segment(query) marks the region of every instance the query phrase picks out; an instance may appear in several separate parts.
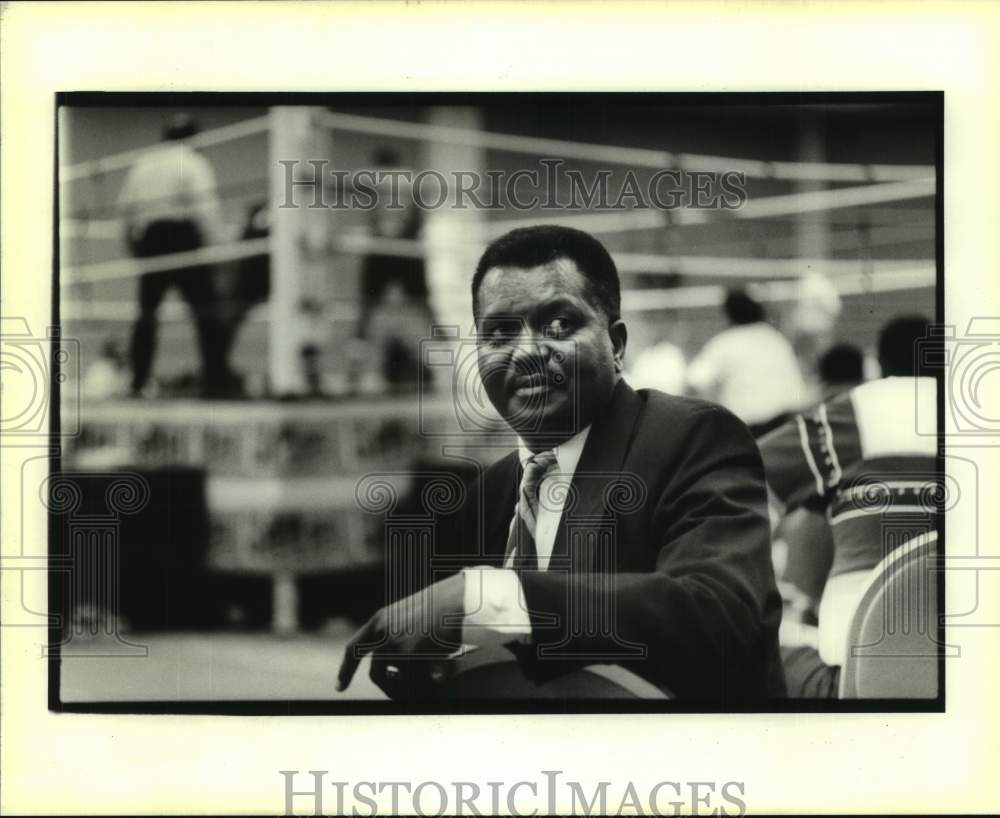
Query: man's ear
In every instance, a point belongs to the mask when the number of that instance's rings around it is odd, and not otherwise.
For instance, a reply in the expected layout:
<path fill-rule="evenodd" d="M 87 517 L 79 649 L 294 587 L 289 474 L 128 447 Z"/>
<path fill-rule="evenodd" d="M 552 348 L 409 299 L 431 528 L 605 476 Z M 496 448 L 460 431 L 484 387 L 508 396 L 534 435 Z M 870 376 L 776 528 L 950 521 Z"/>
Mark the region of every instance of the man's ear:
<path fill-rule="evenodd" d="M 612 343 L 615 367 L 615 371 L 620 374 L 624 369 L 624 360 L 627 342 L 627 328 L 623 320 L 619 319 L 610 325 L 608 330 Z"/>

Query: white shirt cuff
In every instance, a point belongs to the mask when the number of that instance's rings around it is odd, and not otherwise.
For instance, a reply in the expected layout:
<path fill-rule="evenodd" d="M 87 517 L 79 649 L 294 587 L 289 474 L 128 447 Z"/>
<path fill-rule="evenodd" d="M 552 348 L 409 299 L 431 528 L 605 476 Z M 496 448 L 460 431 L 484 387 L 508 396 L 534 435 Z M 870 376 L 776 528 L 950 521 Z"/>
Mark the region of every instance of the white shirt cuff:
<path fill-rule="evenodd" d="M 498 569 L 484 566 L 462 569 L 465 578 L 464 595 L 464 605 L 463 642 L 469 644 L 481 644 L 493 634 L 505 634 L 511 636 L 531 636 L 531 625 L 523 590 L 516 572 L 508 569 Z"/>

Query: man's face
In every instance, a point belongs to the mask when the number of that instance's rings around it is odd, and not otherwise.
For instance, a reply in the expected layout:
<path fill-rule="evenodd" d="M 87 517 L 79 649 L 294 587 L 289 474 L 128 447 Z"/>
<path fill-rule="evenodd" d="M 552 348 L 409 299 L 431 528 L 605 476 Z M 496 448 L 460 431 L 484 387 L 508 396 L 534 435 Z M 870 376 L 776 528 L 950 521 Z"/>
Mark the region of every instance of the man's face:
<path fill-rule="evenodd" d="M 607 402 L 622 371 L 626 336 L 624 325 L 620 320 L 610 327 L 606 316 L 586 298 L 586 279 L 572 260 L 561 259 L 535 268 L 494 267 L 485 274 L 478 292 L 478 367 L 488 398 L 507 423 L 527 440 L 536 439 L 546 444 L 566 439 L 589 424 Z"/>

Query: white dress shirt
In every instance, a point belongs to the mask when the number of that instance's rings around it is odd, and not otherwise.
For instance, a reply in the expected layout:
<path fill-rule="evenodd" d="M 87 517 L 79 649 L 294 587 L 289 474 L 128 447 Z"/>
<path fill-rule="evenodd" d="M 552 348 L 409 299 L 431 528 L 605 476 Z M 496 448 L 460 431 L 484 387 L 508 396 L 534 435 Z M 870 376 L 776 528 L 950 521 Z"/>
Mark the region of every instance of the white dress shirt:
<path fill-rule="evenodd" d="M 531 635 L 531 624 L 523 591 L 516 572 L 508 568 L 499 569 L 484 566 L 465 569 L 463 643 L 475 645 L 491 640 L 490 634 Z M 539 506 L 536 520 L 535 541 L 539 570 L 547 570 L 555 542 L 555 538 L 568 492 L 590 430 L 589 426 L 555 448 L 557 464 L 545 477 L 539 487 Z M 523 441 L 519 441 L 519 456 L 522 467 L 533 454 Z M 517 510 L 513 506 L 511 510 L 511 525 Z M 508 566 L 515 555 L 511 555 L 507 562 Z"/>
<path fill-rule="evenodd" d="M 688 367 L 687 376 L 689 384 L 702 395 L 723 405 L 748 424 L 763 423 L 785 412 L 800 410 L 807 400 L 808 392 L 791 344 L 777 329 L 764 322 L 729 327 L 710 339 Z"/>
<path fill-rule="evenodd" d="M 189 146 L 181 143 L 166 143 L 149 149 L 136 160 L 127 174 L 118 202 L 120 211 L 130 230 L 140 235 L 152 222 L 163 220 L 192 220 L 200 226 L 205 244 L 212 244 L 221 237 L 220 209 L 215 176 L 210 161 Z"/>

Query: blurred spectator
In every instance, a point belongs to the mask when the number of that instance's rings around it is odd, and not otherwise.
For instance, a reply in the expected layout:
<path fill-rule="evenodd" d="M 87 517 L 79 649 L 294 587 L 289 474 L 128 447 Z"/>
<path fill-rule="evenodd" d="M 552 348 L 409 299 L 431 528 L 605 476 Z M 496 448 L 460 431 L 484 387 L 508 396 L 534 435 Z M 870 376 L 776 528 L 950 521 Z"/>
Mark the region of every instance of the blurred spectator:
<path fill-rule="evenodd" d="M 776 574 L 783 597 L 792 604 L 792 611 L 786 610 L 783 622 L 791 615 L 800 622 L 816 626 L 818 619 L 818 607 L 833 560 L 833 540 L 830 526 L 823 512 L 805 507 L 797 507 L 783 516 L 773 534 L 774 548 L 783 552 L 782 564 L 776 566 Z"/>
<path fill-rule="evenodd" d="M 635 389 L 651 388 L 673 395 L 684 395 L 686 380 L 686 363 L 682 350 L 675 344 L 667 340 L 661 340 L 640 352 L 632 366 L 626 374 L 626 380 Z"/>
<path fill-rule="evenodd" d="M 97 400 L 105 400 L 123 396 L 127 393 L 129 380 L 126 359 L 117 341 L 111 337 L 102 342 L 101 355 L 85 369 L 81 384 L 81 394 L 86 398 Z"/>
<path fill-rule="evenodd" d="M 260 254 L 243 258 L 226 266 L 218 275 L 220 299 L 220 317 L 223 327 L 223 346 L 221 354 L 227 373 L 226 378 L 234 394 L 242 393 L 242 376 L 231 369 L 230 360 L 238 333 L 252 308 L 258 304 L 267 302 L 270 294 L 270 254 L 266 251 Z M 261 201 L 251 205 L 247 212 L 240 237 L 243 241 L 265 238 L 270 235 L 268 202 Z"/>
<path fill-rule="evenodd" d="M 322 360 L 323 349 L 327 347 L 330 339 L 330 324 L 323 312 L 322 305 L 313 299 L 303 298 L 299 306 L 299 317 L 294 331 L 297 337 L 302 369 L 306 385 L 306 397 L 322 397 L 325 393 Z"/>
<path fill-rule="evenodd" d="M 936 416 L 936 381 L 918 364 L 915 344 L 928 335 L 929 321 L 914 315 L 890 320 L 879 336 L 879 356 L 884 378 L 863 383 L 793 419 L 758 441 L 773 502 L 781 513 L 801 508 L 825 512 L 833 535 L 833 554 L 818 610 L 819 648 L 799 647 L 783 651 L 790 697 L 836 697 L 840 670 L 846 655 L 849 626 L 871 571 L 892 550 L 918 534 L 936 529 L 936 508 L 927 498 L 937 497 L 936 439 L 916 433 L 916 418 Z M 818 543 L 813 566 L 826 560 L 822 543 Z"/>
<path fill-rule="evenodd" d="M 817 624 L 819 604 L 833 560 L 833 535 L 825 515 L 822 511 L 800 507 L 791 511 L 782 518 L 773 535 L 774 551 L 782 555 L 780 567 L 776 565 L 776 574 L 787 605 L 782 623 L 799 623 L 813 626 Z M 864 381 L 864 356 L 859 349 L 849 344 L 839 344 L 829 349 L 819 360 L 818 370 L 822 400 L 828 400 Z"/>
<path fill-rule="evenodd" d="M 402 244 L 398 250 L 390 246 L 386 251 L 366 254 L 361 260 L 361 313 L 357 333 L 358 340 L 376 347 L 381 380 L 392 390 L 416 388 L 420 372 L 419 342 L 428 333 L 433 322 L 423 253 L 404 254 L 407 248 Z M 371 235 L 377 239 L 413 241 L 418 238 L 422 224 L 421 214 L 404 179 L 396 176 L 395 192 L 389 180 L 379 187 L 379 200 L 371 212 Z M 401 170 L 399 157 L 390 150 L 381 150 L 374 155 L 374 169 L 386 172 Z"/>
<path fill-rule="evenodd" d="M 830 348 L 820 357 L 818 365 L 818 372 L 822 394 L 824 400 L 861 383 L 866 380 L 864 372 L 864 356 L 860 349 L 850 344 L 839 344 Z"/>
<path fill-rule="evenodd" d="M 724 302 L 724 310 L 731 326 L 711 339 L 690 364 L 687 374 L 688 383 L 692 390 L 704 397 L 722 404 L 742 419 L 757 437 L 781 423 L 791 412 L 799 410 L 807 400 L 807 390 L 791 345 L 785 337 L 767 322 L 763 306 L 742 290 L 730 290 Z"/>
<path fill-rule="evenodd" d="M 842 303 L 839 293 L 828 278 L 817 271 L 811 271 L 799 278 L 797 296 L 786 327 L 801 368 L 808 378 L 813 377 L 819 351 L 828 347 L 833 339 L 837 320 L 842 310 Z"/>
<path fill-rule="evenodd" d="M 144 152 L 129 169 L 119 200 L 119 209 L 124 222 L 126 243 L 133 256 L 142 259 L 196 250 L 221 239 L 220 209 L 214 172 L 209 162 L 185 142 L 199 131 L 196 121 L 184 113 L 170 119 L 163 131 L 164 143 Z M 156 344 L 158 307 L 168 290 L 176 286 L 194 314 L 202 365 L 201 393 L 209 397 L 225 386 L 224 339 L 211 270 L 208 266 L 198 265 L 143 273 L 139 279 L 139 316 L 134 326 L 130 352 L 133 373 L 131 390 L 134 395 L 140 395 L 150 374 Z"/>

